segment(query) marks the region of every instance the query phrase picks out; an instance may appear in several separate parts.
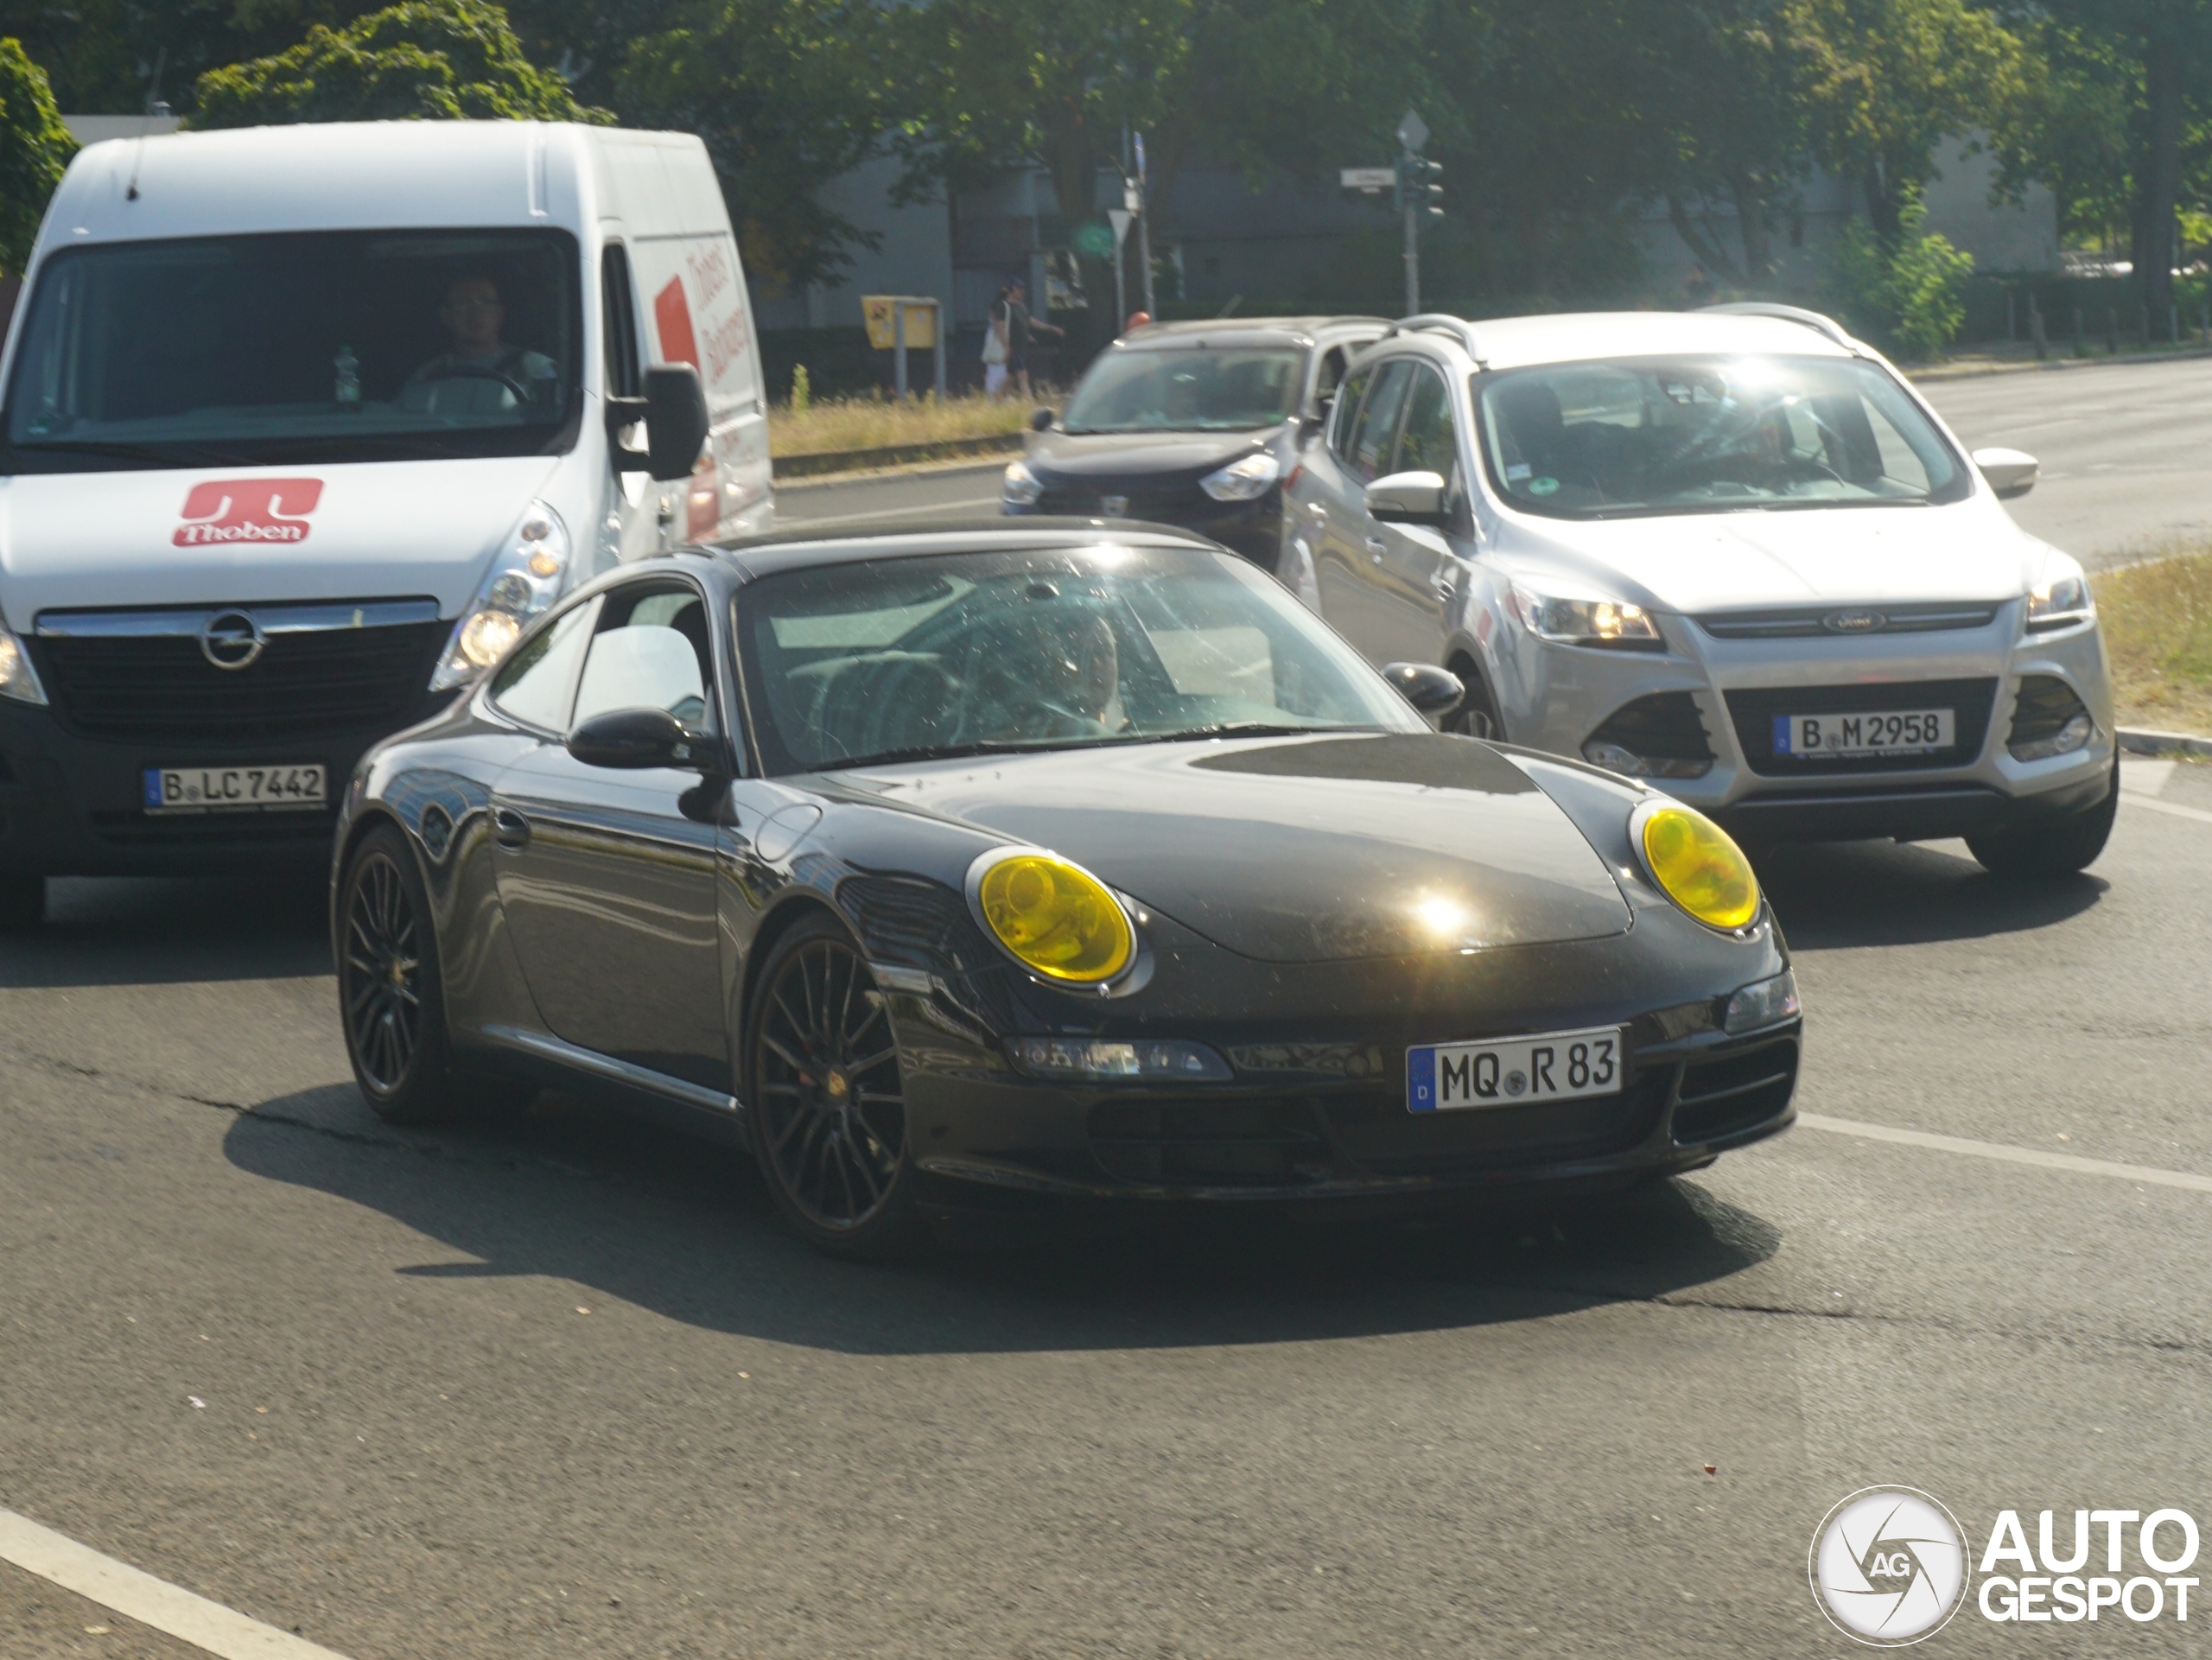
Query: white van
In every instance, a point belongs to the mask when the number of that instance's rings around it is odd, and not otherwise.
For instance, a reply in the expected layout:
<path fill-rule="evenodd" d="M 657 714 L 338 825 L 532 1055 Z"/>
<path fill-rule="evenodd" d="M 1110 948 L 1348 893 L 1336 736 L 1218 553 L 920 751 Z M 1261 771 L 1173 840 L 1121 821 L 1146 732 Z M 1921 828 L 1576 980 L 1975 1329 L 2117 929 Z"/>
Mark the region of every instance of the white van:
<path fill-rule="evenodd" d="M 47 212 L 0 366 L 0 927 L 37 920 L 48 875 L 186 872 L 327 857 L 334 797 L 369 743 L 435 710 L 563 593 L 616 562 L 685 542 L 765 531 L 772 513 L 761 366 L 743 275 L 718 182 L 696 137 L 536 124 L 424 121 L 244 130 L 104 142 L 78 154 Z"/>

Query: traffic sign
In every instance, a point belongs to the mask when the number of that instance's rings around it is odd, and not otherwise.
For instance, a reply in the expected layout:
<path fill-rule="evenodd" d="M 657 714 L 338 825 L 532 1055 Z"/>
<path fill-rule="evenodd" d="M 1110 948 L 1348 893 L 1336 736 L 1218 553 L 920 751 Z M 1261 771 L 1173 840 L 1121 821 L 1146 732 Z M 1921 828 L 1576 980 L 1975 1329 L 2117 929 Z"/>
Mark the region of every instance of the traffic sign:
<path fill-rule="evenodd" d="M 1430 135 L 1430 130 L 1417 112 L 1408 109 L 1395 130 L 1395 136 L 1407 150 L 1417 152 L 1422 149 Z"/>
<path fill-rule="evenodd" d="M 1108 218 L 1113 228 L 1116 245 L 1117 251 L 1123 243 L 1134 216 L 1130 212 L 1121 209 L 1109 209 Z"/>
<path fill-rule="evenodd" d="M 1357 189 L 1372 194 L 1392 187 L 1396 180 L 1395 169 L 1389 167 L 1374 168 L 1347 168 L 1340 169 L 1340 183 L 1343 188 Z"/>

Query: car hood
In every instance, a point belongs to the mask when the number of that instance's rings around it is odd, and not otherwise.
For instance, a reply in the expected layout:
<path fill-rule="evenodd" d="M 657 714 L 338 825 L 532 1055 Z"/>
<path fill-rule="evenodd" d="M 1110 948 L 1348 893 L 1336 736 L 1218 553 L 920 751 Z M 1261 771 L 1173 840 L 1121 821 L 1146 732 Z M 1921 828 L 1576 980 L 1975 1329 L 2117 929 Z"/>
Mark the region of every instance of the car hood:
<path fill-rule="evenodd" d="M 432 596 L 446 616 L 456 615 L 473 595 L 493 554 L 556 464 L 551 457 L 530 456 L 251 469 L 130 470 L 17 475 L 0 481 L 0 602 L 11 626 L 26 629 L 41 611 L 96 607 Z"/>
<path fill-rule="evenodd" d="M 1053 477 L 1068 479 L 1114 478 L 1153 474 L 1200 475 L 1262 448 L 1282 430 L 1278 425 L 1230 433 L 1192 432 L 1188 433 L 1079 434 L 1050 431 L 1032 435 L 1026 458 L 1032 467 Z"/>
<path fill-rule="evenodd" d="M 1617 935 L 1629 928 L 1631 913 L 1607 868 L 1562 811 L 1518 768 L 1484 745 L 1437 735 L 1379 735 L 1135 745 L 842 773 L 845 785 L 928 813 L 1059 852 L 1145 905 L 1229 950 L 1263 961 L 1303 963 L 1446 952 Z"/>
<path fill-rule="evenodd" d="M 2000 601 L 2020 595 L 2048 550 L 2018 528 L 1995 503 L 1978 498 L 1943 506 L 1815 509 L 1616 519 L 1579 524 L 1516 518 L 1498 537 L 1498 556 L 1510 566 L 1527 561 L 1573 572 L 1648 608 L 1688 614 L 1761 607 L 1950 600 Z"/>

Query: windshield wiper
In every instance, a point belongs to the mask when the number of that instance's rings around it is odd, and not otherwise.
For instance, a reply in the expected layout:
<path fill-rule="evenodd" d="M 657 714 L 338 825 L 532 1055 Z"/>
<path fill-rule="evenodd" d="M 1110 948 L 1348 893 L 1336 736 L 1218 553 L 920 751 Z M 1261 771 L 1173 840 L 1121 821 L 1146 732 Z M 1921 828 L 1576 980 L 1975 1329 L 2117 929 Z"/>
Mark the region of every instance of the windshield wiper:
<path fill-rule="evenodd" d="M 141 461 L 156 467 L 197 466 L 245 466 L 251 462 L 239 453 L 209 445 L 186 442 L 162 444 L 86 439 L 41 439 L 13 442 L 10 448 L 26 454 L 73 454 L 121 461 Z"/>

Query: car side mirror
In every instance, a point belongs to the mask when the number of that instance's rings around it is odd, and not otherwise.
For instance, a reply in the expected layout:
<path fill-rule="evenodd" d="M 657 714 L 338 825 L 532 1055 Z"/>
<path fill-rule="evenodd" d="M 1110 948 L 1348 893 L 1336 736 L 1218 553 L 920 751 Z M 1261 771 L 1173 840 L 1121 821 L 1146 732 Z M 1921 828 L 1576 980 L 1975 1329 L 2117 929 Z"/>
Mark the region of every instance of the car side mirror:
<path fill-rule="evenodd" d="M 1379 521 L 1441 525 L 1446 523 L 1445 500 L 1446 483 L 1441 474 L 1430 471 L 1408 471 L 1380 478 L 1365 486 L 1364 499 L 1369 515 Z"/>
<path fill-rule="evenodd" d="M 1334 393 L 1323 396 L 1317 400 L 1312 410 L 1300 418 L 1300 431 L 1301 439 L 1309 442 L 1325 429 L 1329 422 L 1334 404 Z"/>
<path fill-rule="evenodd" d="M 625 770 L 665 768 L 707 770 L 714 757 L 712 741 L 687 732 L 672 714 L 656 708 L 632 708 L 605 711 L 578 724 L 567 737 L 566 748 L 575 760 L 588 766 Z"/>
<path fill-rule="evenodd" d="M 2036 457 L 2012 448 L 1991 448 L 1974 451 L 1970 458 L 1999 499 L 2011 499 L 2027 495 L 2039 480 L 2039 463 Z"/>
<path fill-rule="evenodd" d="M 1051 429 L 1056 418 L 1056 413 L 1052 408 L 1040 406 L 1033 410 L 1029 420 L 1029 426 L 1033 431 L 1043 432 Z"/>
<path fill-rule="evenodd" d="M 1380 672 L 1417 712 L 1426 716 L 1440 715 L 1459 705 L 1465 697 L 1465 685 L 1458 676 L 1438 665 L 1401 661 L 1385 665 Z"/>
<path fill-rule="evenodd" d="M 697 370 L 689 364 L 651 366 L 644 372 L 644 398 L 607 398 L 605 401 L 607 429 L 617 468 L 623 472 L 645 471 L 658 482 L 690 477 L 710 429 L 710 417 Z M 648 448 L 642 454 L 624 446 L 620 433 L 641 420 L 647 424 Z"/>

